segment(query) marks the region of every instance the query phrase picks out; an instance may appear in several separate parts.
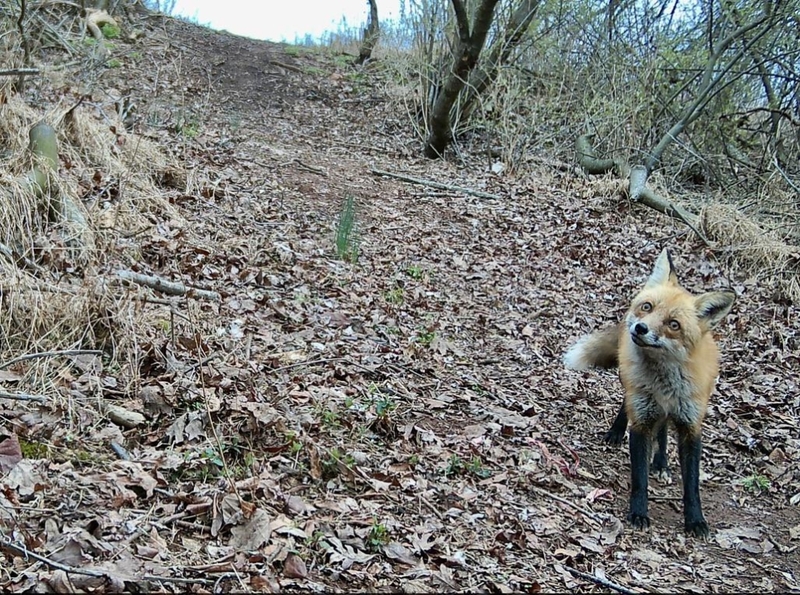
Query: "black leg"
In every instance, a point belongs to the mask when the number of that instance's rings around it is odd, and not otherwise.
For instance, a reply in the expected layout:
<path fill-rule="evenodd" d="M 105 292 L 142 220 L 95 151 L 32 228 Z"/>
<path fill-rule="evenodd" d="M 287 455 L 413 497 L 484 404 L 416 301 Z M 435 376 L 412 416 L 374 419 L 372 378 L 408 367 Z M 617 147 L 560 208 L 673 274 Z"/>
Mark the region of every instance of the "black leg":
<path fill-rule="evenodd" d="M 635 529 L 646 529 L 650 523 L 648 515 L 648 474 L 650 446 L 652 438 L 649 433 L 642 432 L 631 428 L 629 440 L 631 471 L 631 485 L 630 508 L 627 519 Z"/>
<path fill-rule="evenodd" d="M 624 401 L 609 431 L 604 436 L 603 441 L 608 444 L 613 445 L 621 445 L 624 439 L 628 423 L 628 419 Z"/>
<path fill-rule="evenodd" d="M 689 427 L 678 427 L 679 454 L 683 484 L 683 494 L 685 525 L 685 531 L 697 537 L 707 537 L 709 533 L 709 527 L 703 516 L 699 493 L 699 470 L 702 445 L 700 435 L 693 435 Z"/>
<path fill-rule="evenodd" d="M 665 421 L 659 429 L 657 435 L 657 447 L 652 464 L 651 469 L 656 475 L 659 480 L 665 483 L 671 483 L 671 473 L 668 465 L 667 448 L 668 425 Z"/>

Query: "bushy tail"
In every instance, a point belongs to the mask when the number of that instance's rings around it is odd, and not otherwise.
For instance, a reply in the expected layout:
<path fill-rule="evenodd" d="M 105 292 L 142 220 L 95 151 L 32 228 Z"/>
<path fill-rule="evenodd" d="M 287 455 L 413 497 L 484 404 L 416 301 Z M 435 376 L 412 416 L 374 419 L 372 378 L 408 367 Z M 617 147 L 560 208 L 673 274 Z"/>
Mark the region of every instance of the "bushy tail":
<path fill-rule="evenodd" d="M 583 337 L 566 352 L 563 358 L 564 363 L 567 368 L 575 370 L 584 370 L 592 367 L 609 368 L 618 368 L 618 341 L 621 330 L 619 324 L 601 329 Z"/>

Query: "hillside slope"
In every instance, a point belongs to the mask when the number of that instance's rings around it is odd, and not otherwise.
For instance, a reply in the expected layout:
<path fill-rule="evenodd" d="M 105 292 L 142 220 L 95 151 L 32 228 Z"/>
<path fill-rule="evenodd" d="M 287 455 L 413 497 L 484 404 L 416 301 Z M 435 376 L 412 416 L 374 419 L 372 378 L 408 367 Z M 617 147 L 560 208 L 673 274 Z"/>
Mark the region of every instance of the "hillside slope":
<path fill-rule="evenodd" d="M 434 163 L 420 158 L 421 146 L 380 63 L 365 71 L 353 70 L 340 56 L 239 38 L 170 19 L 150 19 L 146 36 L 118 49 L 120 66 L 103 71 L 102 87 L 130 96 L 137 109 L 133 132 L 156 143 L 174 159 L 181 182 L 160 188 L 176 216 L 152 222 L 142 233 L 118 240 L 139 254 L 136 271 L 220 292 L 221 301 L 174 299 L 140 288 L 138 305 L 129 311 L 141 327 L 139 369 L 93 371 L 100 383 L 97 396 L 143 414 L 147 423 L 129 431 L 73 402 L 52 407 L 0 399 L 3 427 L 49 446 L 58 456 L 29 457 L 1 482 L 0 523 L 7 543 L 24 545 L 45 560 L 26 560 L 19 549 L 3 549 L 6 567 L 0 586 L 16 592 L 45 583 L 112 590 L 125 586 L 180 592 L 193 583 L 198 592 L 263 591 L 546 592 L 572 590 L 739 592 L 800 591 L 797 545 L 800 538 L 800 441 L 798 437 L 798 319 L 796 306 L 777 301 L 747 279 L 730 278 L 685 229 L 669 220 L 618 201 L 602 182 L 590 182 L 573 172 L 540 169 L 518 176 L 495 175 L 483 154 Z M 683 536 L 680 482 L 651 488 L 651 530 L 637 534 L 624 524 L 628 487 L 627 452 L 600 443 L 622 397 L 614 374 L 565 371 L 559 358 L 572 339 L 619 317 L 664 245 L 670 245 L 683 283 L 693 292 L 732 285 L 739 295 L 733 313 L 719 329 L 723 368 L 706 427 L 701 497 L 713 533 L 707 543 Z M 335 258 L 335 231 L 345 197 L 355 198 L 358 241 L 355 263 Z M 374 168 L 479 191 L 483 196 L 417 185 L 372 173 Z M 129 460 L 120 459 L 109 444 L 119 442 Z"/>

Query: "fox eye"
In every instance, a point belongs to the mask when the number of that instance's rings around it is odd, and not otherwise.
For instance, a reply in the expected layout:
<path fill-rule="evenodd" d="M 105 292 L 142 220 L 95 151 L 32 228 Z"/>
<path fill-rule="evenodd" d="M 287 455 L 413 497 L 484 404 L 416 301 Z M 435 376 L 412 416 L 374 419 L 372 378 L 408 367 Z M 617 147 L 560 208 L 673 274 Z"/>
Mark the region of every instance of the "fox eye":
<path fill-rule="evenodd" d="M 669 328 L 674 331 L 677 331 L 681 329 L 681 325 L 679 321 L 673 319 L 669 321 Z"/>
<path fill-rule="evenodd" d="M 645 302 L 641 304 L 641 310 L 645 312 L 648 312 L 652 311 L 653 305 L 652 307 L 652 303 L 648 302 Z"/>

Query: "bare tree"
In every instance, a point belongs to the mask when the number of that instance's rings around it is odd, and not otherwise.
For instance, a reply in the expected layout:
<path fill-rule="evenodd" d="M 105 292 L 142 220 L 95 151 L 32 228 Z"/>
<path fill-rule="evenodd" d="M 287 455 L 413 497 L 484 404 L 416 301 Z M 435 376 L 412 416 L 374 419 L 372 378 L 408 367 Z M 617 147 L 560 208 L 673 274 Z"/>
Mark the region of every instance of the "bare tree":
<path fill-rule="evenodd" d="M 425 155 L 430 158 L 441 157 L 445 149 L 452 139 L 451 112 L 470 75 L 476 66 L 491 26 L 495 7 L 499 0 L 481 0 L 474 12 L 472 23 L 463 0 L 451 0 L 455 16 L 458 37 L 456 41 L 451 68 L 433 105 L 430 121 L 430 133 L 425 145 Z"/>
<path fill-rule="evenodd" d="M 370 9 L 367 25 L 364 31 L 361 45 L 359 55 L 356 60 L 356 64 L 362 64 L 370 58 L 373 50 L 379 39 L 380 34 L 380 30 L 377 4 L 377 0 L 368 0 L 368 4 Z"/>
<path fill-rule="evenodd" d="M 479 66 L 472 71 L 463 97 L 460 103 L 463 118 L 468 118 L 475 108 L 481 95 L 496 81 L 498 73 L 500 67 L 509 63 L 512 52 L 523 40 L 538 9 L 541 4 L 541 0 L 519 0 L 518 4 L 512 10 L 503 32 L 488 48 L 488 54 Z"/>
<path fill-rule="evenodd" d="M 629 179 L 629 194 L 632 201 L 639 202 L 681 220 L 691 227 L 702 237 L 694 226 L 696 219 L 694 215 L 670 203 L 650 190 L 646 185 L 649 176 L 660 163 L 666 150 L 684 131 L 688 126 L 699 118 L 712 100 L 734 81 L 742 76 L 741 72 L 732 71 L 746 55 L 752 55 L 754 43 L 771 31 L 777 21 L 766 3 L 766 11 L 752 18 L 748 23 L 738 26 L 721 40 L 710 47 L 710 53 L 691 94 L 691 99 L 681 108 L 676 120 L 661 137 L 652 149 L 645 153 L 643 163 L 632 167 L 623 159 L 601 159 L 597 157 L 588 135 L 580 135 L 575 143 L 579 162 L 587 173 L 595 174 L 613 171 L 618 175 Z M 691 89 L 691 85 L 684 85 L 682 92 Z"/>

